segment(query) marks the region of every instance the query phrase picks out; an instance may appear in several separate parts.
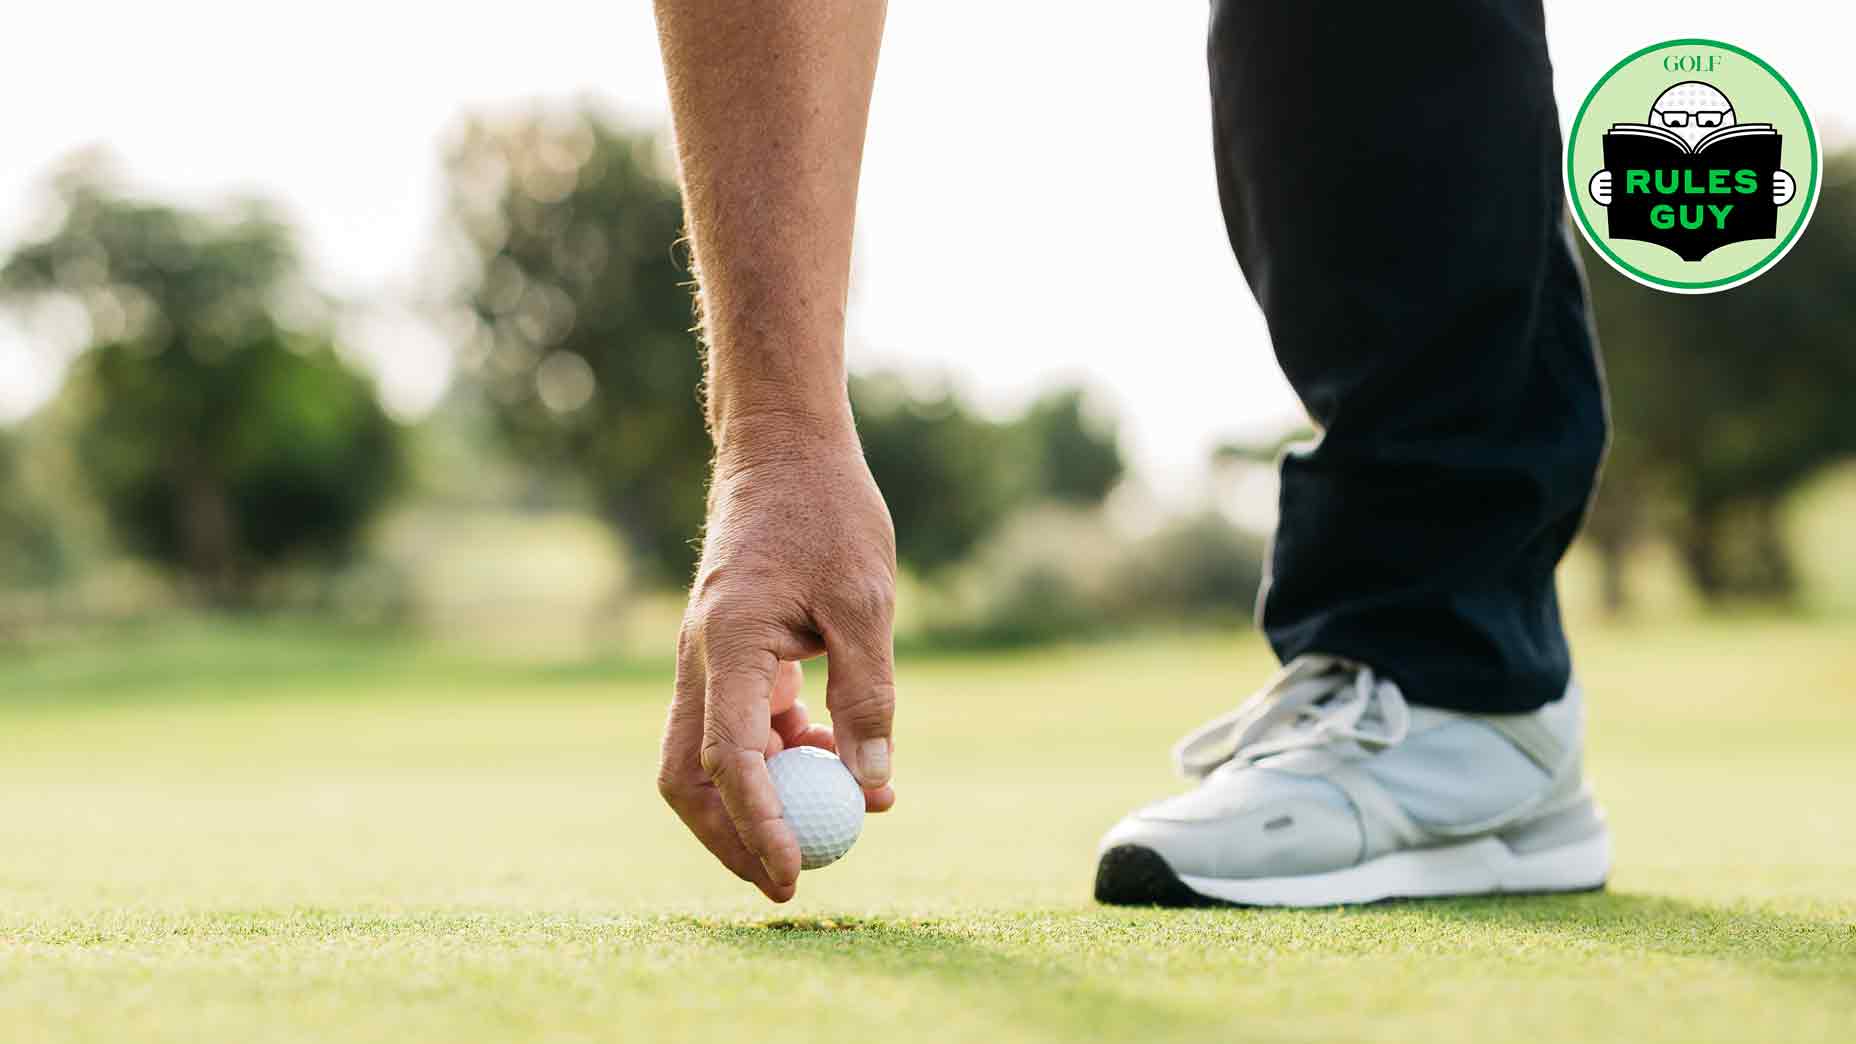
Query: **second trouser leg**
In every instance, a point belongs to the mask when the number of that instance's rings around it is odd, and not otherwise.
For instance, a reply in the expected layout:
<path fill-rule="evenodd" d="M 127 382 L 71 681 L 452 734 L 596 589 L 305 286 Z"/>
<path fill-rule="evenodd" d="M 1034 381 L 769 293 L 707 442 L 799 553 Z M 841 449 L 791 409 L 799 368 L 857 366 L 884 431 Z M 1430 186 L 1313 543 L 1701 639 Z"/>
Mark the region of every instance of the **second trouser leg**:
<path fill-rule="evenodd" d="M 1408 6 L 1324 0 L 1293 4 L 1214 0 L 1209 48 L 1218 180 L 1231 243 L 1266 317 L 1279 360 L 1323 435 L 1283 461 L 1282 514 L 1261 606 L 1262 625 L 1280 657 L 1321 651 L 1362 660 L 1394 678 L 1415 701 L 1469 711 L 1521 712 L 1559 697 L 1571 669 L 1552 577 L 1588 502 L 1605 439 L 1603 394 L 1580 274 L 1562 223 L 1558 126 L 1539 0 L 1465 0 Z"/>

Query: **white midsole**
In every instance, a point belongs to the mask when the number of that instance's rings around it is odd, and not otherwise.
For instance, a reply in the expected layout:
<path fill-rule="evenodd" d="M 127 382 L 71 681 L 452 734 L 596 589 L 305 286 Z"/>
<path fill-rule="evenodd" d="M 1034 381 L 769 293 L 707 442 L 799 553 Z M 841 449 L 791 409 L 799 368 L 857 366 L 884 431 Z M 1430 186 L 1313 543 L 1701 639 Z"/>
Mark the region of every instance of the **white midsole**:
<path fill-rule="evenodd" d="M 1261 906 L 1325 906 L 1373 902 L 1384 899 L 1528 892 L 1580 891 L 1601 887 L 1608 876 L 1611 857 L 1609 832 L 1605 831 L 1586 839 L 1532 853 L 1517 853 L 1493 835 L 1461 844 L 1393 852 L 1353 867 L 1324 873 L 1275 878 L 1231 879 L 1180 875 L 1181 882 L 1198 894 L 1238 904 Z"/>

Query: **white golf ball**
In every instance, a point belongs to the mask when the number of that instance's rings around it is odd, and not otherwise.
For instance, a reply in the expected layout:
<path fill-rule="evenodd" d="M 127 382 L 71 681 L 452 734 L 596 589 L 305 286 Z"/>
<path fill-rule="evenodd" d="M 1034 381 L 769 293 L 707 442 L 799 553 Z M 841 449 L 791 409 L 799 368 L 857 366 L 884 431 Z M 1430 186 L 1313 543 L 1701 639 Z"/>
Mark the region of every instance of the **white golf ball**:
<path fill-rule="evenodd" d="M 802 746 L 782 750 L 767 763 L 786 820 L 798 840 L 804 870 L 816 869 L 834 863 L 850 849 L 861 833 L 865 811 L 864 793 L 848 769 L 835 754 L 818 747 Z"/>

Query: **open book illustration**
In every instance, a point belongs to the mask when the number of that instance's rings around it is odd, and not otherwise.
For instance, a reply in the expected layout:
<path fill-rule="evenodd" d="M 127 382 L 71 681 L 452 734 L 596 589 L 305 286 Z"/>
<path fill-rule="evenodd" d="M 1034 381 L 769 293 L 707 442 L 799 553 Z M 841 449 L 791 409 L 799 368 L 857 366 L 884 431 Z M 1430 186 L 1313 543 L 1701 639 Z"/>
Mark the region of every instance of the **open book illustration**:
<path fill-rule="evenodd" d="M 1656 138 L 1667 142 L 1684 153 L 1699 153 L 1729 139 L 1744 135 L 1765 135 L 1778 136 L 1771 124 L 1737 124 L 1721 127 L 1709 132 L 1692 146 L 1684 137 L 1665 127 L 1643 124 L 1622 123 L 1613 125 L 1607 134 L 1638 135 Z"/>
<path fill-rule="evenodd" d="M 1720 247 L 1748 240 L 1774 238 L 1778 214 L 1773 187 L 1782 156 L 1782 137 L 1770 124 L 1742 124 L 1718 128 L 1693 144 L 1665 127 L 1642 124 L 1614 124 L 1603 138 L 1605 169 L 1611 173 L 1611 194 L 1607 210 L 1610 238 L 1646 241 L 1669 249 L 1688 261 L 1699 261 Z"/>
<path fill-rule="evenodd" d="M 1719 248 L 1744 241 L 1776 238 L 1779 208 L 1794 199 L 1797 186 L 1794 177 L 1782 168 L 1783 136 L 1771 123 L 1738 121 L 1733 101 L 1712 84 L 1693 79 L 1669 86 L 1650 103 L 1645 123 L 1615 123 L 1602 135 L 1603 167 L 1592 176 L 1587 188 L 1592 199 L 1606 208 L 1609 239 L 1643 241 L 1668 249 L 1686 261 L 1698 262 Z"/>

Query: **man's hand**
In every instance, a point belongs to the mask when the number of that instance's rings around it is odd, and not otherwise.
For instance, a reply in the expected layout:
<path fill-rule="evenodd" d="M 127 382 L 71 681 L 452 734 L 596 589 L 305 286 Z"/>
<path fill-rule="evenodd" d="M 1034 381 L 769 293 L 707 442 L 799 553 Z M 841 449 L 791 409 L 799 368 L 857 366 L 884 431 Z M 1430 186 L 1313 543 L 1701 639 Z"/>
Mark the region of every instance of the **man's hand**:
<path fill-rule="evenodd" d="M 656 0 L 693 259 L 699 278 L 703 337 L 709 346 L 706 398 L 717 454 L 703 555 L 679 642 L 677 685 L 663 746 L 659 788 L 687 825 L 724 864 L 777 901 L 791 899 L 802 860 L 765 768 L 766 756 L 793 742 L 834 747 L 864 787 L 870 811 L 889 808 L 895 555 L 892 521 L 863 459 L 850 414 L 843 346 L 858 175 L 885 9 L 883 0 Z M 798 699 L 800 659 L 830 654 L 827 694 L 834 730 L 811 725 Z"/>
<path fill-rule="evenodd" d="M 766 770 L 766 759 L 789 745 L 814 745 L 836 750 L 865 789 L 868 811 L 883 812 L 893 804 L 891 727 L 895 700 L 892 641 L 896 566 L 892 520 L 853 437 L 787 440 L 776 454 L 718 461 L 702 560 L 679 639 L 676 687 L 662 748 L 659 790 L 685 823 L 723 864 L 778 903 L 794 896 L 801 857 Z M 800 697 L 800 660 L 829 653 L 827 697 L 832 729 L 811 723 Z"/>

